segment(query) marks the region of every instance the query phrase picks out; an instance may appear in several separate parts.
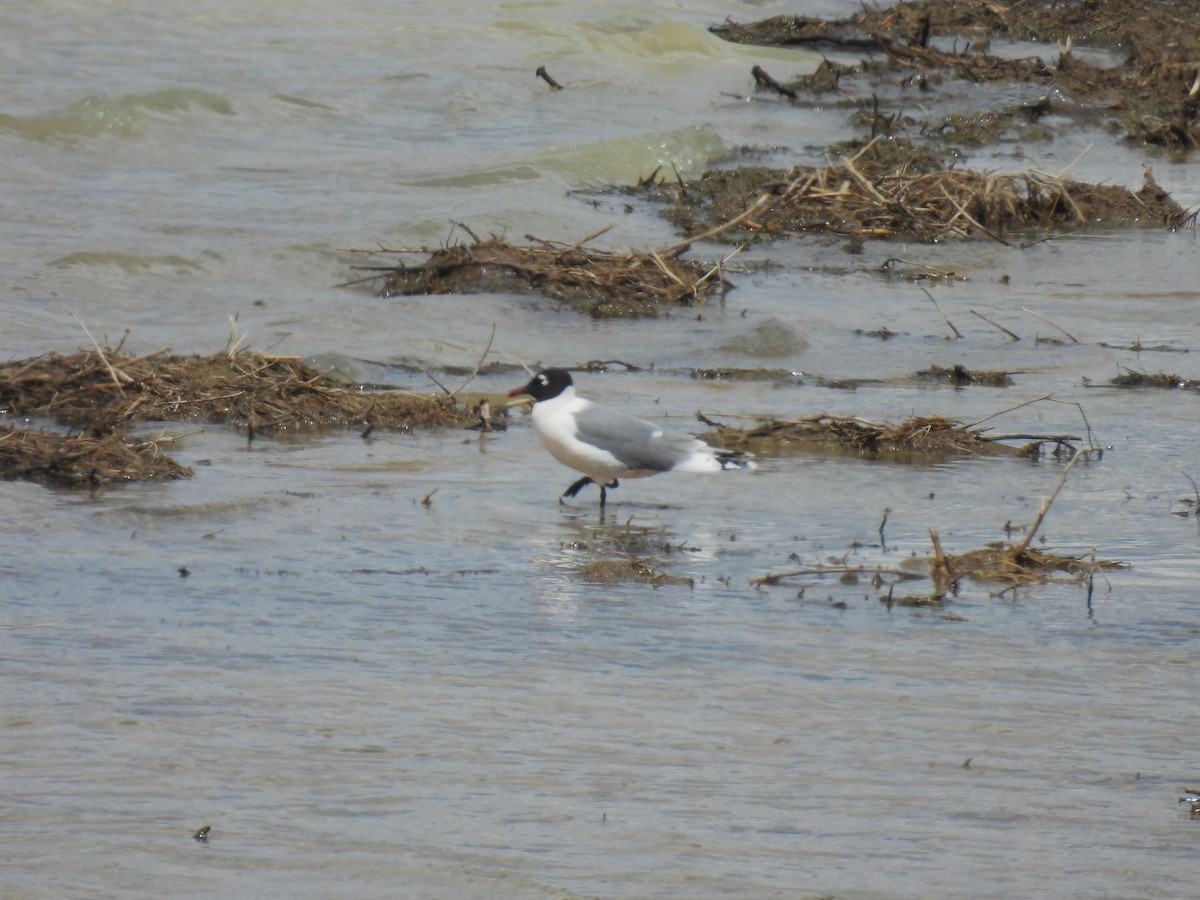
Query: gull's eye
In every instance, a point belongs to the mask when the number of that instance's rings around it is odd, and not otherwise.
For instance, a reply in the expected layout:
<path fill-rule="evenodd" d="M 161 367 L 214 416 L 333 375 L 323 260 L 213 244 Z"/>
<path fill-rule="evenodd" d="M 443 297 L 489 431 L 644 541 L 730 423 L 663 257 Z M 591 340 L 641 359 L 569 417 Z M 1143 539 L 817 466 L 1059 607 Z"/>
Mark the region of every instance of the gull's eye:
<path fill-rule="evenodd" d="M 539 374 L 537 381 L 544 386 L 548 385 L 548 378 L 543 374 Z"/>

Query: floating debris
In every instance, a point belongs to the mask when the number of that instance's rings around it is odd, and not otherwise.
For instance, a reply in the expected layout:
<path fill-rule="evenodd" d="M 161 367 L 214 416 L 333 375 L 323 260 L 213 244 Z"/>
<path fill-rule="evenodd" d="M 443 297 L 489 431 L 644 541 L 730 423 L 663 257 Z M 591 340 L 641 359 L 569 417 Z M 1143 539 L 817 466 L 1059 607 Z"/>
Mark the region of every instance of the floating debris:
<path fill-rule="evenodd" d="M 1029 84 L 1044 91 L 1038 101 L 1006 111 L 948 118 L 940 128 L 958 131 L 968 145 L 996 138 L 996 131 L 1022 118 L 1032 123 L 1051 110 L 1086 121 L 1102 118 L 1115 121 L 1127 140 L 1185 150 L 1200 149 L 1200 108 L 1196 61 L 1200 54 L 1200 30 L 1194 27 L 1195 4 L 1177 1 L 1146 5 L 1110 0 L 1083 3 L 1009 4 L 947 0 L 919 0 L 887 6 L 867 5 L 850 18 L 829 20 L 783 15 L 744 25 L 730 21 L 709 30 L 727 41 L 772 46 L 825 45 L 872 55 L 857 66 L 823 64 L 812 74 L 781 85 L 782 90 L 820 92 L 840 90 L 851 75 L 908 76 L 923 90 L 939 71 L 973 83 Z M 992 37 L 1010 41 L 1058 42 L 1044 55 L 1009 60 L 989 53 Z M 1075 44 L 1109 48 L 1121 54 L 1121 65 L 1094 64 L 1072 52 Z M 954 36 L 956 45 L 950 52 L 930 45 L 934 35 Z"/>
<path fill-rule="evenodd" d="M 1013 385 L 1013 381 L 1010 373 L 1001 371 L 975 371 L 969 370 L 961 364 L 956 364 L 948 368 L 933 364 L 929 369 L 917 372 L 914 378 L 921 380 L 940 382 L 947 382 L 956 386 L 978 385 L 998 387 L 1005 387 Z"/>
<path fill-rule="evenodd" d="M 863 455 L 907 459 L 914 456 L 982 455 L 1037 456 L 1045 443 L 1066 445 L 1083 439 L 1076 435 L 998 435 L 939 416 L 911 417 L 897 424 L 874 422 L 858 417 L 820 414 L 793 419 L 769 419 L 747 429 L 738 429 L 698 413 L 698 419 L 716 430 L 703 438 L 731 450 L 773 453 L 796 451 L 840 450 Z M 1003 442 L 1012 440 L 1033 441 L 1020 446 L 1013 446 Z"/>
<path fill-rule="evenodd" d="M 672 575 L 644 560 L 628 559 L 609 559 L 590 562 L 581 566 L 576 576 L 579 580 L 598 585 L 614 585 L 628 583 L 645 583 L 656 587 L 670 585 L 694 586 L 694 580 L 689 577 Z"/>
<path fill-rule="evenodd" d="M 659 252 L 610 252 L 582 248 L 583 241 L 568 245 L 542 240 L 540 246 L 518 246 L 496 238 L 476 240 L 470 245 L 458 244 L 431 251 L 426 261 L 416 265 L 399 264 L 384 275 L 383 296 L 425 294 L 470 293 L 493 291 L 534 292 L 559 300 L 594 318 L 657 316 L 663 309 L 703 306 L 711 292 L 726 290 L 730 285 L 722 278 L 721 267 L 679 257 L 686 247 L 676 247 Z"/>
<path fill-rule="evenodd" d="M 1161 373 L 1144 373 L 1129 369 L 1125 369 L 1123 373 L 1111 379 L 1108 383 L 1113 386 L 1129 388 L 1195 389 L 1197 385 L 1196 381 L 1173 374 Z"/>
<path fill-rule="evenodd" d="M 1186 805 L 1191 818 L 1196 818 L 1200 817 L 1200 789 L 1184 788 L 1183 790 L 1184 796 L 1179 797 L 1178 803 Z"/>
<path fill-rule="evenodd" d="M 92 430 L 80 434 L 66 435 L 36 430 L 0 426 L 0 478 L 7 480 L 26 480 L 53 486 L 95 486 L 119 482 L 151 480 L 170 480 L 190 477 L 193 471 L 160 452 L 157 441 L 140 441 L 118 430 L 97 433 Z"/>
<path fill-rule="evenodd" d="M 190 421 L 245 427 L 258 434 L 308 429 L 367 427 L 398 429 L 469 425 L 479 417 L 448 396 L 423 395 L 398 391 L 374 391 L 347 389 L 295 357 L 271 356 L 252 351 L 207 356 L 174 356 L 161 351 L 137 358 L 110 351 L 79 351 L 69 357 L 54 353 L 0 366 L 0 406 L 19 416 L 49 416 L 69 425 L 90 426 L 102 420 L 116 426 L 139 421 Z"/>
<path fill-rule="evenodd" d="M 691 370 L 690 375 L 693 379 L 712 381 L 769 381 L 799 384 L 803 382 L 803 373 L 786 369 L 714 367 L 715 368 L 699 368 Z"/>
<path fill-rule="evenodd" d="M 912 149 L 905 163 L 893 158 L 908 142 L 875 139 L 859 147 L 856 156 L 842 156 L 838 164 L 823 167 L 795 166 L 788 170 L 751 167 L 707 172 L 691 182 L 662 182 L 644 189 L 654 198 L 673 204 L 665 214 L 689 235 L 741 216 L 736 228 L 728 229 L 727 239 L 792 237 L 818 233 L 928 242 L 984 238 L 1003 241 L 1008 234 L 1039 234 L 1119 227 L 1179 227 L 1190 216 L 1158 186 L 1147 168 L 1142 189 L 1135 193 L 1116 185 L 1097 185 L 1032 172 L 1016 175 L 986 174 L 967 169 L 952 169 Z"/>

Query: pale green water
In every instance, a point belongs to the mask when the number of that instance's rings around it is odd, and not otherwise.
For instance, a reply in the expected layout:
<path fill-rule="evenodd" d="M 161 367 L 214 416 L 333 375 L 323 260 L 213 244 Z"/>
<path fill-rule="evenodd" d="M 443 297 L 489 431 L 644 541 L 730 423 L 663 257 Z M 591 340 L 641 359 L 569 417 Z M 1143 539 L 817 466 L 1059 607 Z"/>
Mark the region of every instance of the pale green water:
<path fill-rule="evenodd" d="M 580 375 L 581 392 L 687 430 L 695 412 L 981 417 L 1052 391 L 1062 404 L 1039 403 L 996 420 L 998 431 L 1079 431 L 1081 403 L 1106 456 L 1074 469 L 1043 530 L 1051 548 L 1132 562 L 1094 587 L 1048 584 L 998 598 L 974 584 L 941 613 L 884 608 L 870 587 L 816 579 L 755 591 L 749 578 L 835 559 L 890 565 L 928 551 L 930 527 L 950 550 L 973 549 L 1028 521 L 1059 478 L 1060 465 L 984 459 L 915 467 L 821 458 L 764 459 L 756 472 L 709 479 L 671 476 L 622 484 L 603 523 L 588 492 L 565 508 L 556 499 L 572 478 L 538 448 L 523 416 L 505 433 L 347 434 L 273 443 L 211 428 L 185 437 L 174 452 L 197 471 L 189 482 L 78 493 L 0 482 L 0 764 L 3 897 L 498 897 L 1190 897 L 1196 826 L 1175 806 L 1178 789 L 1198 778 L 1188 713 L 1194 703 L 1198 529 L 1181 502 L 1198 473 L 1195 393 L 1091 388 L 1126 367 L 1197 377 L 1196 237 L 1147 233 L 1053 241 L 1024 251 L 991 245 L 871 246 L 856 256 L 804 240 L 744 253 L 780 266 L 741 275 L 723 308 L 643 323 L 584 321 L 542 300 L 513 296 L 389 298 L 335 288 L 362 259 L 343 248 L 438 245 L 461 220 L 478 232 L 572 240 L 615 222 L 601 246 L 661 246 L 678 237 L 650 211 L 568 191 L 635 179 L 665 162 L 693 172 L 745 145 L 792 148 L 781 156 L 810 161 L 849 130 L 847 109 L 786 109 L 746 99 L 756 61 L 784 78 L 815 65 L 816 57 L 722 44 L 706 26 L 799 10 L 772 3 L 198 3 L 31 3 L 0 12 L 0 353 L 11 359 L 88 343 L 72 316 L 134 349 L 211 353 L 225 346 L 232 314 L 251 342 L 428 388 L 388 364 L 473 364 L 496 326 L 492 359 L 531 364 L 622 358 L 654 373 Z M 1198 170 L 1080 134 L 1043 146 L 1003 147 L 978 167 L 1061 170 L 1094 140 L 1073 176 L 1139 185 L 1142 161 L 1185 203 L 1200 199 Z M 589 585 L 576 573 L 635 527 L 662 532 L 662 566 L 695 586 Z M 1016 372 L 1013 389 L 883 385 L 835 392 L 818 379 L 896 376 L 953 363 Z M 957 342 L 919 289 L 878 272 L 889 256 L 952 268 L 972 279 L 934 292 L 965 337 Z M 699 365 L 772 366 L 805 373 L 799 384 L 703 384 L 682 373 Z M 1067 347 L 1034 343 L 1054 330 L 1020 309 L 1035 309 L 1080 339 Z M 1014 345 L 968 311 L 972 308 L 1022 334 Z M 1135 353 L 1108 348 L 1136 341 L 1187 352 Z M 541 64 L 569 89 L 552 94 L 532 73 Z M 885 344 L 854 333 L 884 326 L 900 334 Z M 479 387 L 501 391 L 524 379 L 491 378 Z M 886 550 L 876 530 L 887 507 Z M 210 822 L 207 846 L 190 836 Z"/>

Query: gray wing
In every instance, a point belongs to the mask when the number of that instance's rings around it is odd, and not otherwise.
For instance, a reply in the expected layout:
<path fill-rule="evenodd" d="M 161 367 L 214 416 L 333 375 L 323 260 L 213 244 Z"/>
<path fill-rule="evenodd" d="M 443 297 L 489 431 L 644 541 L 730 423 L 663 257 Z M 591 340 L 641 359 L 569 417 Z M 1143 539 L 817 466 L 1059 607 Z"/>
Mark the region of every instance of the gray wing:
<path fill-rule="evenodd" d="M 631 471 L 647 470 L 660 472 L 669 470 L 692 453 L 699 442 L 689 435 L 677 438 L 665 436 L 660 428 L 654 424 L 608 407 L 593 404 L 575 413 L 578 439 L 609 452 Z"/>

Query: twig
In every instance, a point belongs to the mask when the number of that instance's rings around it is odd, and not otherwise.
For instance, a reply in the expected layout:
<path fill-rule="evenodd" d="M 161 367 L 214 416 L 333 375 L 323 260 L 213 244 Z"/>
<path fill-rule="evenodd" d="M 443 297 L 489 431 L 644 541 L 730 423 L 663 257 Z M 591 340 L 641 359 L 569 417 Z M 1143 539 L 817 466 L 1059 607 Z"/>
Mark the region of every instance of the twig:
<path fill-rule="evenodd" d="M 477 375 L 492 346 L 496 331 L 496 324 L 493 323 L 489 339 L 485 348 L 474 367 L 470 375 L 463 384 L 448 395 L 452 398 L 465 388 Z"/>
<path fill-rule="evenodd" d="M 1022 311 L 1044 322 L 1059 331 L 1074 343 L 1079 343 L 1078 339 L 1044 316 L 1026 307 L 1021 307 Z"/>
<path fill-rule="evenodd" d="M 966 210 L 964 206 L 951 196 L 946 190 L 943 184 L 937 185 L 946 199 L 959 211 L 957 212 L 990 237 L 1005 246 L 1011 246 L 1011 244 L 986 227 L 976 219 Z"/>
<path fill-rule="evenodd" d="M 650 250 L 649 257 L 666 277 L 681 287 L 687 287 L 686 283 L 667 267 L 665 263 L 657 252 Z"/>
<path fill-rule="evenodd" d="M 902 264 L 925 270 L 935 277 L 967 281 L 968 277 L 948 269 L 944 269 L 918 262 L 896 257 L 885 260 L 880 266 L 880 269 L 889 272 L 894 271 L 896 267 L 894 264 Z"/>
<path fill-rule="evenodd" d="M 970 423 L 967 423 L 962 426 L 965 429 L 972 429 L 989 420 L 1013 411 L 1028 405 L 1053 398 L 1053 393 L 1049 393 L 1042 396 L 1021 402 L 1015 405 L 996 412 Z"/>
<path fill-rule="evenodd" d="M 753 204 L 737 216 L 700 234 L 665 248 L 657 249 L 656 253 L 666 258 L 690 247 L 695 243 L 715 236 L 734 227 L 754 213 L 773 198 L 777 196 L 781 199 L 788 197 L 796 186 L 802 180 L 803 176 L 797 176 L 781 194 L 777 195 L 771 191 L 764 193 L 755 200 Z"/>
<path fill-rule="evenodd" d="M 71 315 L 84 331 L 91 341 L 97 353 L 107 368 L 112 378 L 115 385 L 120 393 L 124 394 L 122 383 L 117 371 L 112 365 L 107 358 L 94 337 L 82 320 L 71 310 L 67 308 L 67 312 Z M 132 381 L 127 375 L 126 377 L 127 381 Z"/>
<path fill-rule="evenodd" d="M 934 552 L 934 562 L 931 572 L 934 581 L 940 584 L 954 584 L 957 580 L 949 561 L 941 546 L 938 532 L 931 528 L 929 532 Z"/>
<path fill-rule="evenodd" d="M 396 267 L 372 267 L 368 268 L 355 266 L 354 269 L 359 270 L 375 271 L 377 274 L 332 285 L 333 288 L 343 288 L 355 286 L 381 278 L 384 274 L 396 271 Z"/>
<path fill-rule="evenodd" d="M 817 566 L 813 567 L 769 574 L 749 579 L 749 584 L 757 586 L 776 584 L 784 578 L 806 575 L 843 574 L 875 574 L 896 576 L 904 580 L 914 580 L 924 578 L 921 574 L 909 570 L 863 566 L 859 567 L 851 566 Z"/>
<path fill-rule="evenodd" d="M 578 240 L 562 252 L 567 253 L 578 249 L 585 244 L 602 235 L 614 228 L 616 223 L 610 223 L 602 228 Z"/>
<path fill-rule="evenodd" d="M 1031 433 L 1003 433 L 1001 434 L 976 434 L 978 438 L 985 441 L 994 442 L 1017 440 L 1028 440 L 1046 442 L 1064 443 L 1083 440 L 1080 436 L 1068 434 L 1053 434 L 1047 435 Z"/>
<path fill-rule="evenodd" d="M 1081 403 L 1074 401 L 1065 401 L 1050 397 L 1051 402 L 1059 403 L 1063 403 L 1075 406 L 1079 412 L 1086 428 L 1090 451 L 1098 451 L 1102 456 L 1103 450 L 1096 442 L 1094 432 L 1092 428 Z"/>
<path fill-rule="evenodd" d="M 1013 557 L 1018 557 L 1026 551 L 1041 525 L 1052 504 L 1065 483 L 1070 469 L 1083 453 L 1082 449 L 1076 449 L 1071 459 L 1064 468 L 1057 485 L 1049 497 L 1044 500 L 1038 514 L 1030 527 L 1024 540 Z"/>
<path fill-rule="evenodd" d="M 1200 487 L 1198 487 L 1196 482 L 1185 470 L 1181 473 L 1188 479 L 1192 486 L 1196 497 L 1196 508 L 1199 513 L 1200 511 Z"/>
<path fill-rule="evenodd" d="M 728 261 L 745 249 L 746 244 L 739 244 L 736 248 L 716 263 L 702 276 L 694 282 L 691 286 L 693 293 L 698 295 L 697 289 L 715 274 L 720 282 L 723 267 Z"/>
<path fill-rule="evenodd" d="M 921 289 L 933 304 L 953 332 L 957 339 L 963 339 L 962 333 L 958 330 L 947 316 L 931 293 L 923 287 Z"/>
<path fill-rule="evenodd" d="M 427 370 L 426 369 L 423 373 L 441 389 L 445 393 L 449 396 L 453 396 L 449 389 L 444 386 L 440 381 Z"/>
<path fill-rule="evenodd" d="M 1011 337 L 1013 341 L 1021 341 L 1020 336 L 1003 326 L 974 310 L 969 310 L 969 312 L 989 324 Z"/>

